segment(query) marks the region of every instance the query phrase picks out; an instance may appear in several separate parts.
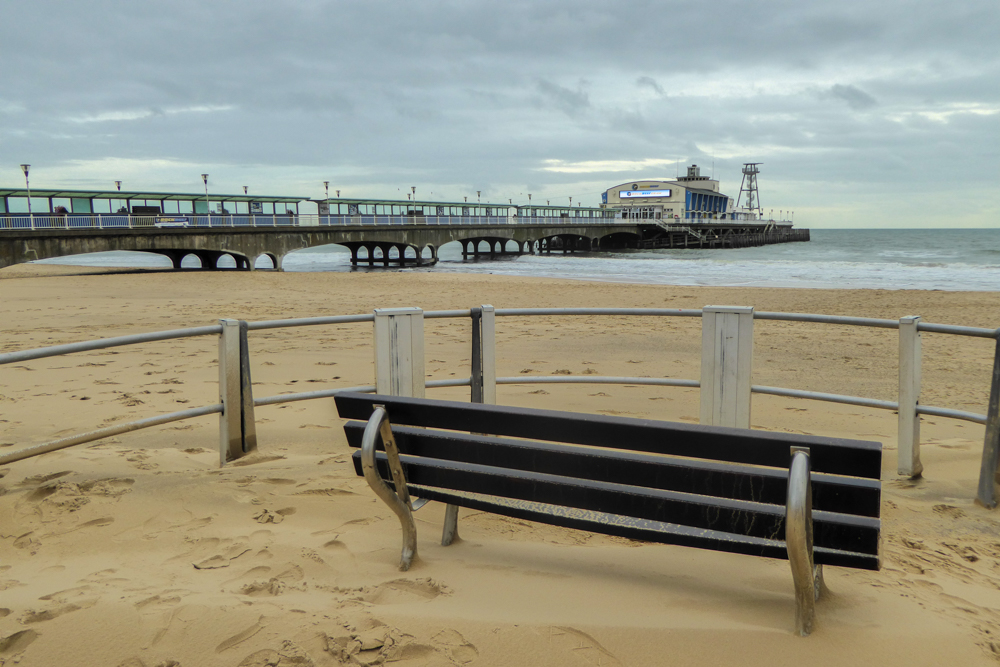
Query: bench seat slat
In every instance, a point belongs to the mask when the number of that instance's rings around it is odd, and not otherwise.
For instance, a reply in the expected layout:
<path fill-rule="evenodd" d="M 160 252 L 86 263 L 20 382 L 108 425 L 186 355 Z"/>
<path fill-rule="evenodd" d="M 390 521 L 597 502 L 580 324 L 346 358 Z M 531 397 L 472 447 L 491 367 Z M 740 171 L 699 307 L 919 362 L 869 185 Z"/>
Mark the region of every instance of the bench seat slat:
<path fill-rule="evenodd" d="M 874 442 L 787 434 L 639 419 L 512 407 L 354 393 L 341 393 L 335 399 L 341 418 L 368 420 L 376 403 L 386 405 L 393 424 L 446 429 L 602 447 L 611 445 L 619 449 L 781 468 L 788 468 L 790 446 L 809 447 L 813 472 L 877 479 L 881 477 L 881 444 Z"/>
<path fill-rule="evenodd" d="M 788 470 L 756 467 L 711 461 L 666 459 L 658 455 L 584 447 L 554 443 L 506 439 L 453 432 L 394 426 L 393 433 L 401 453 L 422 457 L 507 468 L 615 483 L 780 505 L 786 503 Z M 874 480 L 815 474 L 812 478 L 813 508 L 878 518 L 880 506 L 880 483 Z M 350 447 L 360 448 L 365 423 L 349 421 L 344 427 Z"/>
<path fill-rule="evenodd" d="M 489 495 L 663 522 L 759 538 L 780 540 L 784 534 L 784 507 L 759 503 L 707 497 L 670 491 L 651 489 L 523 471 L 400 455 L 408 485 L 431 487 Z M 814 542 L 817 547 L 878 555 L 879 520 L 817 511 L 814 515 Z M 387 482 L 391 480 L 384 452 L 379 452 L 376 457 L 380 473 Z M 361 474 L 360 452 L 355 452 L 353 459 L 357 471 Z"/>
<path fill-rule="evenodd" d="M 562 514 L 553 514 L 547 511 L 534 511 L 525 507 L 514 507 L 458 494 L 407 484 L 413 496 L 464 507 L 475 510 L 531 521 L 647 542 L 653 542 L 778 559 L 787 561 L 787 552 L 784 542 L 724 533 L 717 531 L 698 529 L 672 524 L 662 524 L 656 529 L 624 523 L 613 523 L 587 520 Z M 817 547 L 814 551 L 814 560 L 816 564 L 878 571 L 879 567 L 879 556 Z"/>

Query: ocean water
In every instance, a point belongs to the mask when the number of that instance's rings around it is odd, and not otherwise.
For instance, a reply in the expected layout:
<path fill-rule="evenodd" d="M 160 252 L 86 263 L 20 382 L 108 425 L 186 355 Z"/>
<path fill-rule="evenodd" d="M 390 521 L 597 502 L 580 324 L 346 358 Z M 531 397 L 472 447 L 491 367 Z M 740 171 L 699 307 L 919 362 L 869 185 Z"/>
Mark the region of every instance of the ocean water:
<path fill-rule="evenodd" d="M 811 230 L 812 241 L 741 249 L 699 250 L 653 250 L 523 256 L 493 260 L 463 261 L 459 244 L 451 243 L 441 247 L 437 266 L 416 268 L 351 268 L 348 249 L 338 246 L 324 246 L 294 252 L 285 257 L 284 268 L 290 272 L 331 271 L 426 271 L 547 277 L 612 282 L 680 285 L 943 290 L 948 291 L 1000 291 L 1000 228 L 994 229 Z M 43 260 L 39 263 L 113 267 L 170 268 L 170 263 L 164 256 L 133 252 L 109 252 Z M 197 259 L 187 258 L 184 266 L 198 267 Z"/>

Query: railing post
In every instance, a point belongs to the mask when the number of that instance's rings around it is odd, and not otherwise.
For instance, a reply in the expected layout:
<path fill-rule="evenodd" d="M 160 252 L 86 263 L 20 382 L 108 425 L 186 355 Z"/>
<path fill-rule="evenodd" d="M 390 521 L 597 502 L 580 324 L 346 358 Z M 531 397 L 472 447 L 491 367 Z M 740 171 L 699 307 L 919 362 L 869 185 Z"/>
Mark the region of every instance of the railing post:
<path fill-rule="evenodd" d="M 997 486 L 1000 467 L 1000 330 L 998 330 L 994 360 L 990 396 L 988 406 L 986 428 L 977 497 L 976 502 L 986 507 L 992 509 L 998 505 L 998 490 Z"/>
<path fill-rule="evenodd" d="M 222 331 L 219 341 L 219 392 L 223 410 L 220 416 L 220 465 L 240 457 L 242 453 L 240 407 L 241 403 L 240 390 L 241 385 L 240 364 L 239 321 L 231 319 L 221 319 Z"/>
<path fill-rule="evenodd" d="M 219 342 L 219 392 L 223 410 L 220 416 L 220 465 L 239 458 L 257 448 L 253 399 L 247 339 L 248 324 L 244 321 L 229 319 L 221 319 L 222 331 Z"/>
<path fill-rule="evenodd" d="M 897 469 L 899 474 L 915 478 L 921 475 L 923 468 L 920 458 L 920 417 L 917 411 L 921 387 L 921 337 L 918 328 L 920 316 L 901 317 L 899 323 L 899 375 L 897 444 L 898 462 Z"/>
<path fill-rule="evenodd" d="M 488 404 L 496 404 L 496 360 L 495 309 L 492 305 L 482 305 L 481 334 L 482 392 L 482 402 Z"/>
<path fill-rule="evenodd" d="M 420 308 L 394 308 L 390 309 L 374 309 L 375 375 L 377 393 L 421 398 L 425 395 L 423 312 Z"/>
<path fill-rule="evenodd" d="M 750 428 L 753 339 L 753 307 L 719 306 L 705 306 L 702 312 L 702 346 L 700 400 L 700 423 L 708 425 Z"/>

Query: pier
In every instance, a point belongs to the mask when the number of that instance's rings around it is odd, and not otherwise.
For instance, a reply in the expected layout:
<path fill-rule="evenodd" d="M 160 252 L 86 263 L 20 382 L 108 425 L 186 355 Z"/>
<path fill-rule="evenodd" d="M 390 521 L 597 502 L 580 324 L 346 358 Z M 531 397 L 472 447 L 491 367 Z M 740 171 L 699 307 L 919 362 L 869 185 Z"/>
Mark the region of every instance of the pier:
<path fill-rule="evenodd" d="M 435 202 L 329 199 L 316 202 L 319 214 L 299 214 L 299 202 L 310 200 L 287 197 L 216 196 L 218 213 L 208 213 L 209 202 L 195 195 L 142 193 L 51 191 L 42 193 L 50 210 L 42 213 L 10 212 L 10 204 L 22 191 L 0 191 L 0 268 L 20 263 L 65 256 L 110 251 L 139 251 L 164 255 L 177 270 L 188 256 L 196 257 L 202 269 L 219 269 L 222 258 L 231 257 L 237 269 L 254 270 L 263 257 L 271 270 L 281 270 L 284 256 L 297 250 L 333 243 L 350 249 L 352 266 L 424 266 L 436 264 L 440 247 L 448 242 L 460 242 L 464 259 L 485 260 L 520 254 L 597 252 L 624 249 L 683 248 L 738 248 L 810 239 L 808 230 L 794 230 L 790 222 L 763 220 L 678 220 L 633 218 L 611 208 L 507 205 Z M 109 211 L 117 207 L 120 213 L 94 212 L 100 206 Z"/>

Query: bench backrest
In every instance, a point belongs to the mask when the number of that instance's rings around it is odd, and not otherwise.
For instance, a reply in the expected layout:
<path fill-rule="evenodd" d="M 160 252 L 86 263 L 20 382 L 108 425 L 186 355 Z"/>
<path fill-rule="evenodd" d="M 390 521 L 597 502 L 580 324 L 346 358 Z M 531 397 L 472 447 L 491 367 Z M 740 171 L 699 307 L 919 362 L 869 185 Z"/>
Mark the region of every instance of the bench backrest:
<path fill-rule="evenodd" d="M 523 408 L 345 392 L 335 398 L 341 417 L 366 420 L 377 403 L 386 407 L 413 495 L 452 502 L 455 492 L 499 497 L 629 517 L 639 521 L 668 522 L 691 528 L 684 539 L 659 539 L 644 534 L 637 539 L 678 542 L 706 539 L 723 549 L 782 558 L 788 470 L 791 447 L 807 447 L 811 451 L 815 562 L 878 569 L 881 444 L 872 442 Z M 359 447 L 364 424 L 355 422 L 344 426 L 350 446 Z M 488 500 L 477 497 L 457 504 L 498 511 Z M 605 531 L 632 537 L 636 532 Z M 563 526 L 573 522 L 548 520 Z"/>

